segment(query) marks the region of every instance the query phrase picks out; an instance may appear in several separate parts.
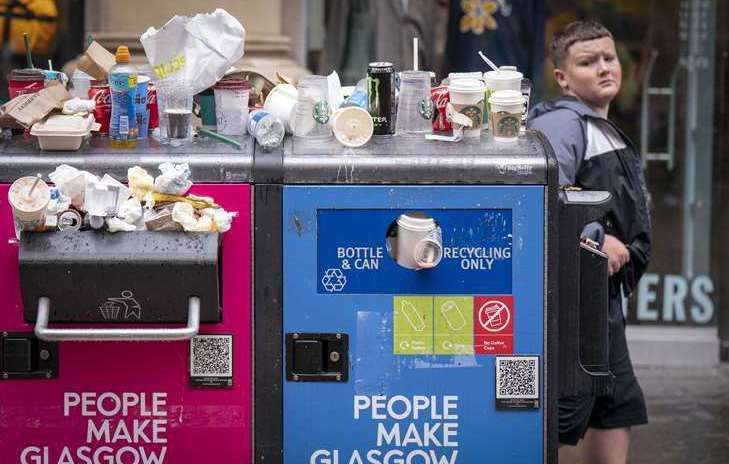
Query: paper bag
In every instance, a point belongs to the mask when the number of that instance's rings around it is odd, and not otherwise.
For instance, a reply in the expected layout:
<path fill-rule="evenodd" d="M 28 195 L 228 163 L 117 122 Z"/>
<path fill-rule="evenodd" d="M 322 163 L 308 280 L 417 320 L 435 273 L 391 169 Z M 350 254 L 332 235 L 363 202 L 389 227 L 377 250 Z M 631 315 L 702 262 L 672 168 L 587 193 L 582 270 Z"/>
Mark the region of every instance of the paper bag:
<path fill-rule="evenodd" d="M 20 95 L 8 102 L 0 108 L 0 123 L 5 127 L 15 127 L 15 122 L 24 128 L 29 128 L 35 123 L 43 119 L 52 111 L 63 107 L 63 102 L 71 98 L 70 94 L 62 84 L 58 82 L 53 82 L 47 87 L 35 93 Z"/>
<path fill-rule="evenodd" d="M 187 79 L 191 86 L 194 95 L 214 85 L 225 73 L 231 65 L 244 55 L 245 30 L 239 21 L 223 9 L 216 9 L 213 13 L 196 15 L 192 17 L 175 16 L 160 29 L 149 28 L 140 38 L 147 57 L 158 79 L 177 78 Z"/>
<path fill-rule="evenodd" d="M 94 40 L 87 49 L 85 53 L 80 57 L 77 63 L 77 67 L 82 71 L 91 76 L 97 80 L 107 80 L 110 69 L 116 64 L 115 56 Z"/>

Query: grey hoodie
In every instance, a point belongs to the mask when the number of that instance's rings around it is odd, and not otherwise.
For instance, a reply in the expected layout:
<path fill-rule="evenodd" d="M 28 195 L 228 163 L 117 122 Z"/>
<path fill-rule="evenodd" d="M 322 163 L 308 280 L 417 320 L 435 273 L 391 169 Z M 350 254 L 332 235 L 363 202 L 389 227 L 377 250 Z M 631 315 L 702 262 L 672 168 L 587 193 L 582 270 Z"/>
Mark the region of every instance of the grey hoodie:
<path fill-rule="evenodd" d="M 564 96 L 552 101 L 540 103 L 529 112 L 528 127 L 543 132 L 554 149 L 559 165 L 559 179 L 561 185 L 572 185 L 588 190 L 604 190 L 612 193 L 611 211 L 600 222 L 606 233 L 613 235 L 626 244 L 631 256 L 629 263 L 612 280 L 614 284 L 622 283 L 624 294 L 630 294 L 636 286 L 648 264 L 650 256 L 650 219 L 648 209 L 648 195 L 640 155 L 632 142 L 610 121 L 598 115 L 574 97 Z"/>

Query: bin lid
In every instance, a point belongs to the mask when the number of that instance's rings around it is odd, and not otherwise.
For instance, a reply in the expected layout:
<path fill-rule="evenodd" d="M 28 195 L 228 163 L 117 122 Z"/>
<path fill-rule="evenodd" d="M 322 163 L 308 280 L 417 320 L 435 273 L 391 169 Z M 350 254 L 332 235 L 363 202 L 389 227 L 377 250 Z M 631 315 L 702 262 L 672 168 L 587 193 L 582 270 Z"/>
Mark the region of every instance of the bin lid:
<path fill-rule="evenodd" d="M 280 182 L 292 184 L 515 184 L 527 185 L 557 183 L 556 168 L 551 147 L 544 136 L 534 131 L 527 131 L 516 143 L 500 143 L 485 135 L 476 140 L 463 140 L 459 142 L 428 141 L 422 136 L 389 136 L 375 137 L 360 148 L 346 148 L 334 139 L 312 142 L 289 138 L 284 143 Z M 265 154 L 256 153 L 256 164 Z"/>

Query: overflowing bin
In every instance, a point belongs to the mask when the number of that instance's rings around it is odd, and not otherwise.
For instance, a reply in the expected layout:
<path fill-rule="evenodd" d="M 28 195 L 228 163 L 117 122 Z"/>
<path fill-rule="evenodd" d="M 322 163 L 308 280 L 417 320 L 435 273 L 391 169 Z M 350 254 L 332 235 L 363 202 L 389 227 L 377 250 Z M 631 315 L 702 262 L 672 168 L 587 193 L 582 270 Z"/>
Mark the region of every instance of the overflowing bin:
<path fill-rule="evenodd" d="M 606 348 L 599 343 L 590 361 L 593 373 L 585 371 L 577 341 L 557 332 L 564 323 L 576 335 L 581 329 L 579 316 L 558 320 L 558 258 L 578 276 L 581 252 L 596 256 L 595 266 L 607 265 L 590 247 L 580 247 L 579 236 L 583 224 L 597 218 L 608 198 L 569 191 L 559 204 L 556 163 L 549 145 L 539 134 L 529 132 L 516 143 L 499 144 L 490 139 L 448 143 L 405 137 L 378 138 L 361 149 L 344 149 L 333 143 L 288 139 L 280 153 L 256 154 L 255 217 L 255 298 L 254 427 L 256 463 L 397 463 L 556 462 L 558 365 L 570 373 L 568 385 L 577 391 L 593 390 L 590 375 L 601 374 Z M 579 311 L 579 284 L 562 291 L 573 312 Z M 562 250 L 573 255 L 559 257 L 558 233 L 575 245 Z M 606 312 L 607 297 L 598 287 L 593 297 L 605 303 L 592 309 Z M 599 342 L 603 328 L 598 322 L 586 328 Z M 568 228 L 559 231 L 560 210 L 564 211 Z M 563 338 L 565 355 L 558 357 L 558 342 Z"/>
<path fill-rule="evenodd" d="M 4 292 L 0 312 L 0 463 L 143 463 L 250 462 L 252 452 L 251 355 L 251 176 L 253 141 L 242 137 L 242 151 L 206 139 L 181 148 L 157 145 L 152 139 L 133 150 L 109 151 L 104 138 L 95 138 L 77 153 L 41 152 L 26 139 L 20 135 L 4 143 L 0 159 L 0 258 Z M 226 233 L 63 231 L 15 234 L 8 198 L 9 184 L 18 177 L 53 171 L 61 163 L 126 181 L 127 169 L 136 165 L 153 171 L 163 162 L 187 163 L 192 170 L 193 193 L 212 196 L 225 209 L 239 213 Z"/>

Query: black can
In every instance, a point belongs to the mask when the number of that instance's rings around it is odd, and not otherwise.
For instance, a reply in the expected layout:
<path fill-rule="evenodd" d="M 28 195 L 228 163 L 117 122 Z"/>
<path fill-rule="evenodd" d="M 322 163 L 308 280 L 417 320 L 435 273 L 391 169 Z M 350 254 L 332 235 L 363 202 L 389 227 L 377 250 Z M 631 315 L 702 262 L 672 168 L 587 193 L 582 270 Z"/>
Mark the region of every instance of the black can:
<path fill-rule="evenodd" d="M 392 63 L 388 62 L 373 62 L 368 64 L 367 75 L 368 103 L 368 110 L 373 119 L 375 135 L 390 135 L 395 133 L 395 96 L 394 67 Z"/>

